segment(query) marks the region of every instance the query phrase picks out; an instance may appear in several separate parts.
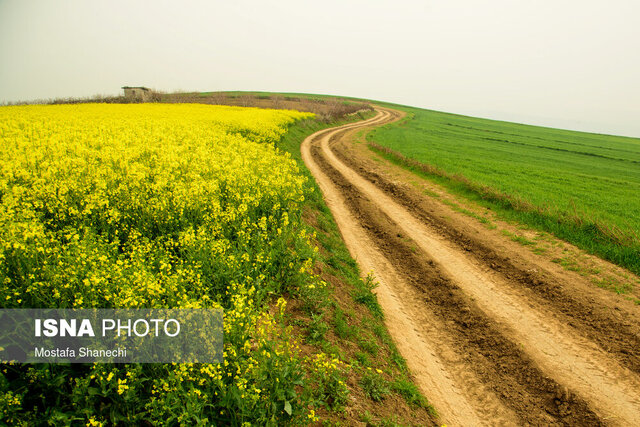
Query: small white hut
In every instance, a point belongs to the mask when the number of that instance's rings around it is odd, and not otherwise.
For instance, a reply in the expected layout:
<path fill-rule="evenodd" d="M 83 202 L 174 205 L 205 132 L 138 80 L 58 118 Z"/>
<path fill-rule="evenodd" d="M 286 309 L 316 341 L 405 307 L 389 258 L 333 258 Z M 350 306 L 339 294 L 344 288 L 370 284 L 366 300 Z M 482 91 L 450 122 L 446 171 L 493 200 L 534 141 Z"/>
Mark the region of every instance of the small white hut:
<path fill-rule="evenodd" d="M 147 101 L 151 100 L 152 90 L 146 87 L 133 87 L 125 86 L 121 88 L 125 90 L 124 91 L 125 98 L 139 100 L 143 102 L 147 102 Z"/>

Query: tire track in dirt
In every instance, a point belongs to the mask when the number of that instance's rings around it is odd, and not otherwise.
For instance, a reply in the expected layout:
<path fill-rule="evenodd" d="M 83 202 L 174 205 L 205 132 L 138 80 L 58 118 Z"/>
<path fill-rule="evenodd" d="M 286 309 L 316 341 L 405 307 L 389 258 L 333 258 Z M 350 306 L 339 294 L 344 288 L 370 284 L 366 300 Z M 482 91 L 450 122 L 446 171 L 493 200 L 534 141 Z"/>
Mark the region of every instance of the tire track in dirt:
<path fill-rule="evenodd" d="M 349 248 L 365 271 L 374 269 L 381 284 L 379 294 L 390 330 L 424 392 L 452 425 L 475 425 L 481 421 L 490 424 L 514 424 L 516 420 L 536 424 L 566 423 L 592 425 L 600 423 L 588 407 L 594 409 L 601 419 L 631 425 L 639 423 L 638 379 L 595 345 L 545 313 L 540 306 L 512 292 L 502 279 L 482 270 L 454 245 L 448 243 L 394 199 L 340 161 L 329 148 L 330 143 L 361 127 L 382 124 L 395 118 L 393 111 L 383 110 L 373 119 L 339 128 L 319 132 L 306 139 L 302 147 L 303 158 L 318 181 Z M 414 243 L 421 249 L 417 255 L 411 247 Z M 411 239 L 398 239 L 400 233 Z"/>
<path fill-rule="evenodd" d="M 385 312 L 385 322 L 390 330 L 398 348 L 407 361 L 408 367 L 415 376 L 421 390 L 437 408 L 438 412 L 452 425 L 482 425 L 482 419 L 501 420 L 503 425 L 514 425 L 516 418 L 507 412 L 495 397 L 485 392 L 472 373 L 460 369 L 457 373 L 458 378 L 463 378 L 468 390 L 475 386 L 480 410 L 485 413 L 483 418 L 478 414 L 461 391 L 459 385 L 452 381 L 450 372 L 443 365 L 431 343 L 439 340 L 426 341 L 422 335 L 425 329 L 418 326 L 426 324 L 416 322 L 416 315 L 427 317 L 421 306 L 419 297 L 407 298 L 407 294 L 412 292 L 411 287 L 402 280 L 390 263 L 376 247 L 367 234 L 350 213 L 349 209 L 336 191 L 333 182 L 316 167 L 310 166 L 341 231 L 347 247 L 359 264 L 362 273 L 375 270 L 375 276 L 379 284 L 377 292 L 378 298 Z M 307 165 L 314 165 L 309 151 L 303 149 L 302 154 Z M 318 138 L 328 135 L 329 131 L 322 131 L 309 137 Z M 386 115 L 380 120 L 373 120 L 362 122 L 368 124 L 377 123 L 389 119 Z M 338 133 L 355 126 L 343 127 Z M 486 414 L 489 408 L 495 409 L 490 414 Z M 441 328 L 432 328 L 435 332 Z"/>
<path fill-rule="evenodd" d="M 580 277 L 572 277 L 555 264 L 535 259 L 531 252 L 514 244 L 507 248 L 502 247 L 506 243 L 504 238 L 498 241 L 487 233 L 484 226 L 462 216 L 455 218 L 459 223 L 451 224 L 449 215 L 456 215 L 449 207 L 445 207 L 432 199 L 427 200 L 408 185 L 391 181 L 376 171 L 374 162 L 354 152 L 350 143 L 342 141 L 331 148 L 341 161 L 393 197 L 418 218 L 465 252 L 486 270 L 493 270 L 512 284 L 517 284 L 517 289 L 521 292 L 526 288 L 567 323 L 575 327 L 607 352 L 612 354 L 625 366 L 640 375 L 640 308 L 627 301 L 622 301 L 609 292 L 594 288 L 592 283 L 586 282 Z M 492 246 L 501 246 L 503 256 Z"/>
<path fill-rule="evenodd" d="M 504 337 L 496 324 L 491 322 L 462 291 L 439 272 L 434 262 L 407 245 L 407 240 L 389 218 L 371 211 L 370 202 L 363 198 L 346 196 L 350 211 L 358 220 L 375 244 L 393 264 L 402 266 L 403 281 L 412 287 L 415 292 L 404 292 L 401 297 L 403 304 L 422 312 L 422 318 L 415 315 L 413 327 L 422 329 L 429 342 L 437 343 L 440 356 L 446 363 L 447 369 L 476 404 L 475 408 L 482 408 L 481 416 L 486 425 L 557 425 L 559 420 L 570 425 L 599 425 L 597 417 L 588 409 L 586 404 L 546 377 L 518 347 Z M 499 396 L 508 408 L 491 412 L 490 409 L 498 409 L 501 404 L 489 401 L 493 408 L 485 408 L 486 404 L 480 397 L 483 389 L 493 391 L 493 396 Z M 344 194 L 353 194 L 350 184 L 340 179 L 336 171 L 319 159 L 319 163 L 326 167 Z M 483 385 L 470 383 L 468 379 L 470 369 Z M 518 422 L 508 422 L 506 412 L 511 411 L 517 414 Z M 469 424 L 446 421 L 450 424 L 463 425 Z"/>
<path fill-rule="evenodd" d="M 421 330 L 429 342 L 436 343 L 441 359 L 446 362 L 447 377 L 453 377 L 463 392 L 473 403 L 485 425 L 557 425 L 560 418 L 569 424 L 599 425 L 597 418 L 586 406 L 552 381 L 544 377 L 517 347 L 502 337 L 473 305 L 468 304 L 463 293 L 446 279 L 441 277 L 431 261 L 408 250 L 407 242 L 399 238 L 389 220 L 385 221 L 381 215 L 372 214 L 365 198 L 359 197 L 357 191 L 336 172 L 320 155 L 317 160 L 339 188 L 351 212 L 374 241 L 376 245 L 365 244 L 360 246 L 377 246 L 394 264 L 402 267 L 402 275 L 405 283 L 413 287 L 414 293 L 401 293 L 402 310 L 410 308 L 422 313 L 422 318 L 416 315 L 412 329 Z M 444 402 L 456 413 L 457 397 L 438 396 L 435 400 L 430 389 L 426 394 L 435 401 Z M 409 360 L 422 357 L 423 351 L 414 345 L 414 351 L 404 355 Z M 390 323 L 391 333 L 402 332 L 408 326 Z M 480 421 L 474 423 L 454 421 L 446 417 L 447 423 L 454 425 L 477 425 Z M 468 381 L 470 376 L 479 378 L 485 385 Z M 512 420 L 510 412 L 517 412 L 517 422 Z M 497 394 L 504 401 L 504 405 L 494 399 Z M 392 282 L 397 287 L 404 282 Z M 378 274 L 385 272 L 378 266 Z M 427 307 L 432 308 L 432 313 L 427 313 Z M 490 388 L 495 393 L 486 393 Z M 506 410 L 505 405 L 512 407 Z"/>

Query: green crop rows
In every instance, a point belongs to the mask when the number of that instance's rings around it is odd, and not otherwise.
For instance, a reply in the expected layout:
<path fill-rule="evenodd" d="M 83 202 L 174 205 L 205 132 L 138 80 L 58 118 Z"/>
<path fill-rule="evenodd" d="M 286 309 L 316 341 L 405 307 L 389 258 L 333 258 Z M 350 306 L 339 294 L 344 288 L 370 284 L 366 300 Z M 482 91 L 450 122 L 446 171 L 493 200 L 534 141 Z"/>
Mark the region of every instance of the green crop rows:
<path fill-rule="evenodd" d="M 404 121 L 371 131 L 368 137 L 373 148 L 395 161 L 425 173 L 452 189 L 490 205 L 508 217 L 551 232 L 583 248 L 640 273 L 640 139 L 569 131 L 475 118 L 414 108 L 400 107 L 408 113 Z"/>

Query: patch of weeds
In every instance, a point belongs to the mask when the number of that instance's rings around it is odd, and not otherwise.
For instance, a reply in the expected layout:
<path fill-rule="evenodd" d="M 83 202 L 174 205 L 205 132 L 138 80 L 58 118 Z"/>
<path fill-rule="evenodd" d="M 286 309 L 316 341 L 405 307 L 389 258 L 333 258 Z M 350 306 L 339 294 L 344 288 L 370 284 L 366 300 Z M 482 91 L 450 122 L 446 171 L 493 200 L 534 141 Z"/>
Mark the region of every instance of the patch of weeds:
<path fill-rule="evenodd" d="M 369 426 L 374 424 L 374 418 L 372 414 L 368 411 L 366 411 L 360 415 L 360 421 L 364 423 Z"/>
<path fill-rule="evenodd" d="M 510 237 L 514 236 L 512 235 L 514 234 L 509 231 L 505 229 L 501 229 L 503 230 L 500 230 L 501 234 L 505 235 L 504 236 Z"/>
<path fill-rule="evenodd" d="M 510 239 L 524 246 L 527 246 L 534 245 L 534 242 L 521 235 L 515 235 Z"/>
<path fill-rule="evenodd" d="M 448 199 L 444 198 L 443 197 L 442 202 L 445 204 L 455 209 L 460 207 L 454 202 Z"/>
<path fill-rule="evenodd" d="M 380 347 L 379 346 L 375 341 L 368 337 L 364 337 L 360 339 L 359 338 L 358 343 L 359 347 L 364 351 L 368 352 L 369 354 L 374 355 L 378 352 Z"/>
<path fill-rule="evenodd" d="M 383 324 L 379 323 L 375 323 L 371 328 L 372 332 L 379 338 L 384 342 L 386 337 L 387 337 L 387 332 L 386 328 Z"/>
<path fill-rule="evenodd" d="M 430 414 L 435 416 L 435 410 L 421 393 L 415 384 L 405 378 L 402 378 L 395 381 L 391 384 L 391 390 L 403 397 L 406 402 L 413 407 L 419 407 L 426 408 L 430 413 Z"/>
<path fill-rule="evenodd" d="M 369 367 L 360 380 L 360 384 L 366 395 L 374 401 L 378 402 L 384 399 L 390 393 L 390 389 L 386 380 L 379 374 L 383 371 L 376 373 Z"/>
<path fill-rule="evenodd" d="M 335 269 L 338 269 L 340 265 L 339 260 L 334 256 L 330 256 L 332 257 L 327 258 L 325 262 L 326 264 L 327 265 Z"/>
<path fill-rule="evenodd" d="M 332 343 L 327 340 L 326 340 L 322 342 L 321 347 L 322 351 L 327 354 L 331 355 L 338 358 L 342 360 L 346 360 L 345 355 L 343 349 Z"/>
<path fill-rule="evenodd" d="M 343 311 L 338 307 L 336 307 L 334 313 L 333 322 L 335 334 L 342 339 L 346 339 L 352 337 L 354 334 L 354 328 L 349 325 Z"/>
<path fill-rule="evenodd" d="M 354 141 L 358 144 L 365 142 L 365 137 L 364 139 L 365 132 L 368 130 L 364 129 L 366 130 L 361 130 L 355 133 L 354 137 L 355 135 Z"/>
<path fill-rule="evenodd" d="M 303 327 L 303 328 L 307 326 L 308 322 L 304 319 L 293 319 L 289 320 L 289 322 L 291 325 L 296 326 Z"/>
<path fill-rule="evenodd" d="M 329 325 L 323 321 L 323 314 L 312 314 L 311 319 L 307 328 L 307 333 L 308 341 L 312 343 L 320 343 L 324 341 L 326 332 L 329 330 Z"/>
<path fill-rule="evenodd" d="M 392 417 L 386 417 L 381 419 L 376 425 L 376 427 L 403 427 L 406 425 L 401 423 L 398 421 L 398 417 L 399 416 L 395 415 Z"/>
<path fill-rule="evenodd" d="M 375 336 L 379 338 L 382 344 L 390 349 L 395 351 L 395 344 L 387 330 L 385 325 L 381 321 L 380 323 L 376 323 L 372 325 L 371 329 L 375 335 Z"/>
<path fill-rule="evenodd" d="M 355 358 L 362 366 L 366 367 L 370 366 L 370 363 L 369 358 L 367 354 L 363 352 L 356 352 L 354 356 Z"/>
<path fill-rule="evenodd" d="M 408 367 L 407 369 L 406 361 L 400 354 L 397 349 L 393 348 L 392 353 L 391 351 L 390 357 L 391 361 L 399 367 L 402 371 L 403 372 L 408 372 Z"/>
<path fill-rule="evenodd" d="M 470 217 L 472 217 L 477 219 L 481 218 L 477 214 L 465 208 L 459 208 L 459 212 Z"/>
<path fill-rule="evenodd" d="M 301 308 L 309 315 L 313 317 L 315 315 L 321 315 L 330 300 L 326 286 L 308 286 L 306 287 L 301 287 L 299 296 L 302 303 Z"/>
<path fill-rule="evenodd" d="M 400 422 L 398 416 L 394 415 L 391 417 L 386 417 L 382 418 L 377 421 L 373 415 L 369 411 L 365 411 L 364 413 L 360 414 L 359 420 L 364 423 L 368 427 L 404 427 L 405 425 Z"/>
<path fill-rule="evenodd" d="M 375 317 L 381 318 L 383 317 L 383 313 L 376 296 L 373 291 L 378 285 L 371 273 L 363 280 L 359 280 L 356 284 L 353 297 L 355 301 L 364 305 L 369 308 L 369 309 Z"/>
<path fill-rule="evenodd" d="M 530 240 L 525 237 L 511 232 L 503 229 L 501 232 L 504 235 L 508 237 L 513 241 L 521 244 L 526 246 L 535 244 L 536 243 L 531 240 Z"/>
<path fill-rule="evenodd" d="M 546 253 L 547 252 L 547 248 L 537 246 L 535 247 L 534 247 L 532 251 L 536 254 L 541 255 Z"/>
<path fill-rule="evenodd" d="M 436 198 L 441 198 L 440 194 L 439 194 L 428 189 L 424 188 L 423 191 L 423 193 L 431 197 Z"/>
<path fill-rule="evenodd" d="M 492 221 L 489 219 L 485 217 L 480 215 L 476 215 L 476 217 L 482 224 L 487 225 L 487 226 L 492 225 Z"/>
<path fill-rule="evenodd" d="M 619 294 L 628 294 L 633 290 L 633 286 L 629 283 L 622 283 L 610 276 L 599 279 L 592 279 L 592 283 L 599 287 L 613 291 Z"/>
<path fill-rule="evenodd" d="M 345 382 L 348 366 L 336 358 L 331 358 L 325 354 L 321 353 L 315 356 L 313 363 L 316 369 L 313 370 L 310 380 L 315 384 L 313 391 L 313 397 L 318 405 L 322 405 L 334 411 L 342 411 L 348 400 L 349 394 L 349 390 Z"/>
<path fill-rule="evenodd" d="M 577 261 L 569 256 L 562 258 L 556 258 L 552 259 L 552 262 L 557 263 L 563 267 L 564 269 L 572 271 L 576 271 L 576 272 L 580 270 L 580 266 L 578 265 Z"/>

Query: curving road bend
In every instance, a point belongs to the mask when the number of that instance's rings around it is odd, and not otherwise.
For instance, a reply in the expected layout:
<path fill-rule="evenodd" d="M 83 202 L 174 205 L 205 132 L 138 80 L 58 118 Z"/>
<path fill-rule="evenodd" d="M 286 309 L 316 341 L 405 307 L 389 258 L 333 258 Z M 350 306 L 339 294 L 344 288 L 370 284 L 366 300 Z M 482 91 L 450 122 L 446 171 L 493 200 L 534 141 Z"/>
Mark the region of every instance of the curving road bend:
<path fill-rule="evenodd" d="M 374 118 L 318 132 L 308 137 L 301 146 L 303 160 L 314 176 L 339 227 L 346 245 L 364 273 L 373 272 L 379 284 L 377 292 L 389 330 L 423 393 L 438 410 L 441 420 L 449 425 L 640 425 L 640 370 L 635 343 L 640 342 L 635 321 L 588 317 L 594 308 L 609 303 L 604 299 L 572 300 L 570 283 L 556 286 L 561 290 L 550 296 L 522 281 L 524 272 L 504 258 L 496 268 L 495 257 L 484 260 L 482 243 L 465 228 L 454 224 L 443 225 L 430 208 L 438 203 L 423 194 L 415 194 L 380 171 L 359 151 L 350 149 L 355 132 L 399 120 L 403 113 L 377 106 Z M 563 280 L 546 271 L 544 282 L 552 285 Z M 619 331 L 619 337 L 608 333 L 612 328 Z"/>

